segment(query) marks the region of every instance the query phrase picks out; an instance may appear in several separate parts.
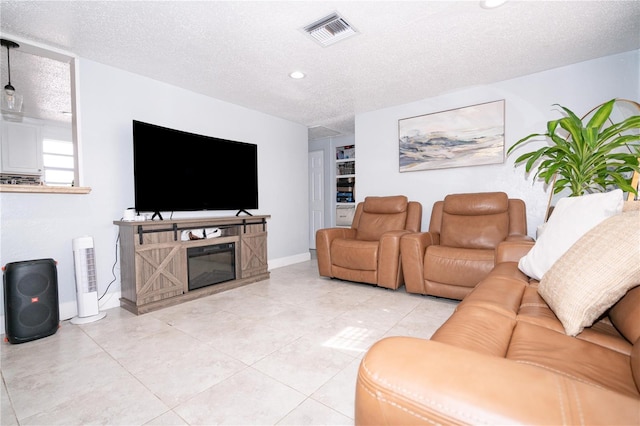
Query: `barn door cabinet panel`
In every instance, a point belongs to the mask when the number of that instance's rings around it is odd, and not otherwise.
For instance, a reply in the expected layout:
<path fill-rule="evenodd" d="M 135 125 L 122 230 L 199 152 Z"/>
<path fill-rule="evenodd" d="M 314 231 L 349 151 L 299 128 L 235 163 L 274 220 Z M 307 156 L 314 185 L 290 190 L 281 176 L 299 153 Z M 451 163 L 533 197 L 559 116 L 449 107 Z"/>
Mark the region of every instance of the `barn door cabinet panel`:
<path fill-rule="evenodd" d="M 246 278 L 256 276 L 260 276 L 267 273 L 268 264 L 267 263 L 267 237 L 266 228 L 263 230 L 262 224 L 255 224 L 253 225 L 247 225 L 247 231 L 242 233 L 241 244 L 241 262 L 242 276 Z"/>

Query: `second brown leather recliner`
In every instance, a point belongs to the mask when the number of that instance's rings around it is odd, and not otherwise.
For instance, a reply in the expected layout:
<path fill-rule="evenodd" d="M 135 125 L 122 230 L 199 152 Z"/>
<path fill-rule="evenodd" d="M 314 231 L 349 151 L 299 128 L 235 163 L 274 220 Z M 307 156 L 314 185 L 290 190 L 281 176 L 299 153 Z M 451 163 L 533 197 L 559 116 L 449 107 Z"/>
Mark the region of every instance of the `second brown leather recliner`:
<path fill-rule="evenodd" d="M 414 233 L 403 236 L 401 243 L 402 264 L 407 292 L 451 298 L 460 300 L 474 288 L 494 268 L 496 251 L 501 241 L 533 241 L 527 234 L 526 207 L 524 201 L 517 199 L 510 199 L 505 192 L 486 192 L 484 193 L 452 194 L 434 204 L 431 216 L 428 232 Z"/>

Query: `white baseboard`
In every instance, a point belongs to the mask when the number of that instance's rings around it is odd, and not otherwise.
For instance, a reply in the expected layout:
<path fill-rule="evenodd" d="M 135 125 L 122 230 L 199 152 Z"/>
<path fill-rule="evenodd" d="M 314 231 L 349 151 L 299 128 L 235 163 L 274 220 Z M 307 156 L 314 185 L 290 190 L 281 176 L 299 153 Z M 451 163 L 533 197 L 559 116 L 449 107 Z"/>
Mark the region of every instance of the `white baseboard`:
<path fill-rule="evenodd" d="M 296 255 L 283 258 L 274 259 L 268 260 L 268 268 L 269 270 L 278 268 L 290 265 L 307 261 L 311 259 L 311 255 L 310 252 L 307 252 Z"/>
<path fill-rule="evenodd" d="M 77 304 L 74 300 L 73 302 L 65 302 L 60 304 L 59 307 L 60 320 L 62 321 L 70 319 L 77 315 L 78 310 L 77 309 Z"/>
<path fill-rule="evenodd" d="M 116 291 L 118 292 L 108 293 L 104 296 L 102 300 L 99 301 L 99 310 L 102 311 L 118 307 L 120 307 L 120 303 L 119 298 L 120 300 L 121 295 L 120 291 Z"/>

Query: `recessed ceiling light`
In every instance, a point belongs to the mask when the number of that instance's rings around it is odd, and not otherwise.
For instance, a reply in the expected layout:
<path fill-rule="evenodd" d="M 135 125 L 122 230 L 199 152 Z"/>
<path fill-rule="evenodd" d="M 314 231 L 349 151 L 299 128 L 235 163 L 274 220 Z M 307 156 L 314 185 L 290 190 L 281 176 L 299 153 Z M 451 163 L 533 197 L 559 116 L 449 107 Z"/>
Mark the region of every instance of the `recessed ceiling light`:
<path fill-rule="evenodd" d="M 480 3 L 481 8 L 490 9 L 496 8 L 502 6 L 505 2 L 506 4 L 507 0 L 483 0 Z"/>
<path fill-rule="evenodd" d="M 305 74 L 302 72 L 298 71 L 294 71 L 289 74 L 290 77 L 294 79 L 301 79 L 305 77 Z"/>

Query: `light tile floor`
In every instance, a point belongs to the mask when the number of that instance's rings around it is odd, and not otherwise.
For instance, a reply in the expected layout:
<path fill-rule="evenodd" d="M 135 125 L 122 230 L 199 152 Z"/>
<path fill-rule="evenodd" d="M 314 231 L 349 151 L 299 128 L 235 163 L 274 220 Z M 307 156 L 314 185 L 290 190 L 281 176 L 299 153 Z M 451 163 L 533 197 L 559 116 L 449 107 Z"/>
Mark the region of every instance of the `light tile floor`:
<path fill-rule="evenodd" d="M 121 425 L 197 425 L 224 424 L 251 425 L 353 425 L 354 393 L 358 365 L 367 348 L 381 338 L 394 335 L 407 335 L 428 338 L 455 309 L 455 301 L 405 293 L 404 288 L 397 291 L 318 277 L 316 259 L 272 270 L 270 279 L 143 315 L 136 316 L 120 308 L 108 309 L 106 318 L 90 324 L 76 325 L 64 320 L 55 335 L 14 346 L 4 342 L 0 345 L 2 381 L 0 424 L 5 425 L 79 425 L 98 424 Z"/>

